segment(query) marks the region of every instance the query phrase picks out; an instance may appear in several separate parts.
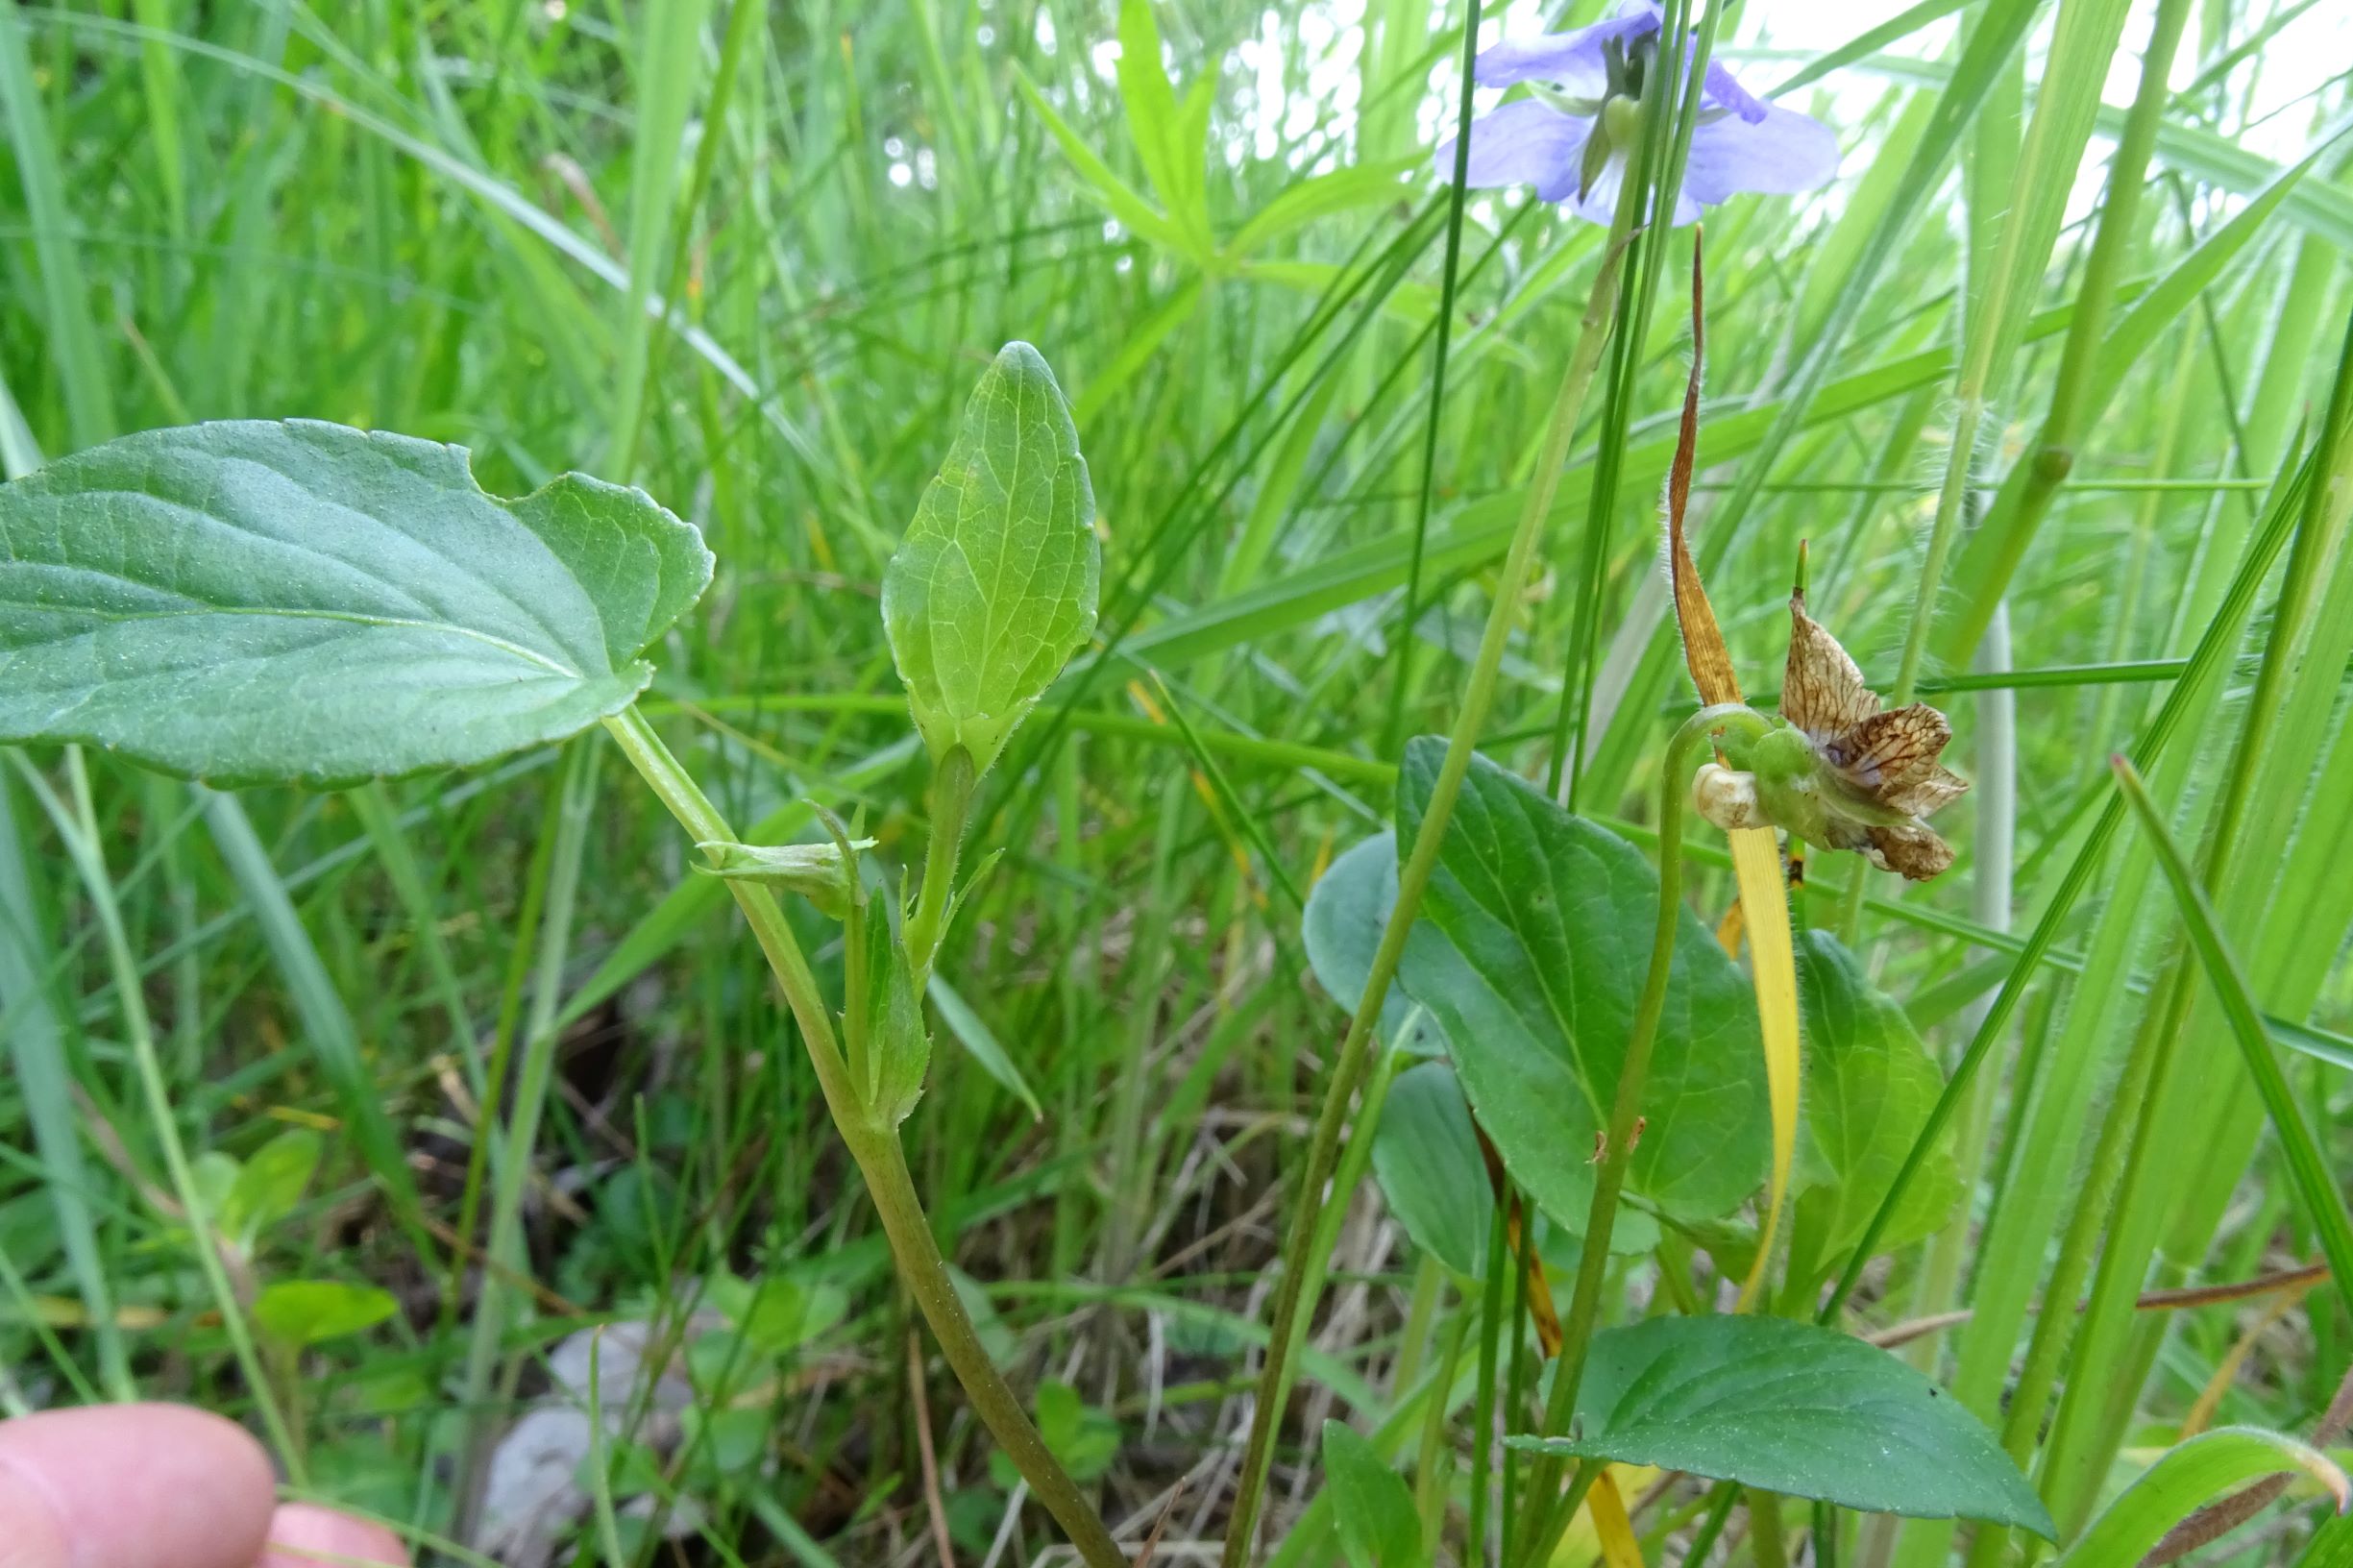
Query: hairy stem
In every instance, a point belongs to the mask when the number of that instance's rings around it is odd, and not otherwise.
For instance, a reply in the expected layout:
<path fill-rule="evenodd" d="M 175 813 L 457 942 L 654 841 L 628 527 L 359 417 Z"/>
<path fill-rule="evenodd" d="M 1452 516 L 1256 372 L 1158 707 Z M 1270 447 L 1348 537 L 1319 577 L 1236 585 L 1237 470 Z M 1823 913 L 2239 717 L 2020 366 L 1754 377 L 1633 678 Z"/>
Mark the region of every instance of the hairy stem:
<path fill-rule="evenodd" d="M 1326 1090 L 1287 1237 L 1244 1462 L 1223 1550 L 1222 1568 L 1241 1568 L 1253 1555 L 1258 1510 L 1291 1377 L 1290 1360 L 1317 1233 L 1350 1105 L 1369 1066 L 1374 1029 L 1429 882 L 1480 732 L 1492 706 L 1502 657 L 1558 486 L 1559 477 L 1613 318 L 1625 239 L 1639 184 L 1627 181 L 1572 356 L 1556 397 L 1546 438 L 1495 588 L 1491 609 L 1417 840 L 1400 871 L 1399 892 Z"/>
<path fill-rule="evenodd" d="M 830 1115 L 865 1179 L 901 1276 L 974 1409 L 1035 1494 L 1071 1540 L 1088 1568 L 1126 1568 L 1126 1559 L 1104 1522 L 1046 1446 L 1011 1388 L 990 1360 L 957 1294 L 910 1177 L 896 1132 L 870 1114 L 850 1081 L 825 1002 L 779 903 L 764 886 L 731 878 L 726 882 L 768 959 L 797 1022 Z M 604 722 L 623 752 L 695 841 L 733 841 L 731 828 L 641 715 L 633 707 Z"/>

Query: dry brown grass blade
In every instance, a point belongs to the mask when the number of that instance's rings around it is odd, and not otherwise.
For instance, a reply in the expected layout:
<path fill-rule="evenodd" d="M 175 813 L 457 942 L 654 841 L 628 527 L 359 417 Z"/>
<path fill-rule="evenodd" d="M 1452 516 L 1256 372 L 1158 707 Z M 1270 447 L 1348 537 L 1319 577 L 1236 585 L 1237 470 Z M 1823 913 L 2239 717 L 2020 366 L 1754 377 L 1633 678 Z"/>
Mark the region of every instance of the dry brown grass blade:
<path fill-rule="evenodd" d="M 1526 1281 L 1527 1307 L 1537 1335 L 1540 1353 L 1547 1360 L 1558 1357 L 1564 1335 L 1541 1259 L 1526 1242 L 1523 1207 L 1516 1188 L 1508 1180 L 1501 1156 L 1474 1116 L 1474 1126 L 1497 1202 L 1506 1205 L 1506 1232 L 1507 1248 L 1520 1262 Z"/>
<path fill-rule="evenodd" d="M 1168 1493 L 1134 1561 L 1134 1568 L 1149 1568 L 1169 1521 L 1189 1486 L 1191 1477 L 1180 1477 Z"/>

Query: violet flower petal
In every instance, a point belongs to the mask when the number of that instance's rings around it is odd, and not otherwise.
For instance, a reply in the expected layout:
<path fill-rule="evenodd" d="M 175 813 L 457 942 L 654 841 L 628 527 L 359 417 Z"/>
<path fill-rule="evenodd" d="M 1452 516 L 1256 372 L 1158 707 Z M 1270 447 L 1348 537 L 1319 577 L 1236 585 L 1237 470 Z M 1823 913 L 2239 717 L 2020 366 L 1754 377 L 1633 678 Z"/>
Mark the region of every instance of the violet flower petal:
<path fill-rule="evenodd" d="M 1695 127 L 1682 189 L 1703 205 L 1718 205 L 1740 193 L 1787 194 L 1808 190 L 1827 182 L 1838 171 L 1838 142 L 1829 129 L 1807 115 L 1775 105 L 1767 105 L 1764 119 L 1753 124 L 1732 116 Z"/>
<path fill-rule="evenodd" d="M 1749 124 L 1759 124 L 1768 117 L 1768 106 L 1740 86 L 1724 65 L 1711 60 L 1706 69 L 1703 80 L 1704 96 L 1730 110 Z"/>
<path fill-rule="evenodd" d="M 1472 189 L 1533 184 L 1546 201 L 1561 201 L 1560 188 L 1574 195 L 1582 153 L 1592 122 L 1565 113 L 1538 100 L 1525 99 L 1507 104 L 1474 121 L 1465 182 Z M 1441 178 L 1452 180 L 1457 141 L 1449 137 L 1435 152 L 1435 165 Z"/>
<path fill-rule="evenodd" d="M 1538 188 L 1540 198 L 1570 207 L 1580 217 L 1607 228 L 1613 221 L 1628 163 L 1624 151 L 1614 151 L 1581 200 L 1577 194 L 1578 171 L 1574 168 L 1558 189 Z M 1685 226 L 1698 220 L 1702 214 L 1702 205 L 1687 188 L 1679 191 L 1676 208 L 1670 227 Z"/>
<path fill-rule="evenodd" d="M 1479 54 L 1474 62 L 1474 80 L 1482 86 L 1498 87 L 1534 79 L 1553 84 L 1572 97 L 1600 99 L 1608 86 L 1602 46 L 1609 40 L 1638 37 L 1658 30 L 1658 13 L 1646 6 L 1620 16 L 1567 33 L 1503 40 Z"/>

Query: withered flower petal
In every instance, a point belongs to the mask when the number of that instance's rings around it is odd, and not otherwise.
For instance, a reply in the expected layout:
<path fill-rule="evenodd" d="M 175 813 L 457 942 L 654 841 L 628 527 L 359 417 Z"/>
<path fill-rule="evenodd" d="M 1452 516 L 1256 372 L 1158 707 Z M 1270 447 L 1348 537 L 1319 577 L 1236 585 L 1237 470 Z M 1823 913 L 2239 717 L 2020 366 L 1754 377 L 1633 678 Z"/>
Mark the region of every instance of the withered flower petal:
<path fill-rule="evenodd" d="M 1965 792 L 1969 784 L 1939 760 L 1952 731 L 1943 713 L 1922 702 L 1887 710 L 1837 639 L 1806 614 L 1802 590 L 1791 597 L 1792 630 L 1781 702 L 1782 716 L 1807 737 L 1832 788 L 1825 793 L 1829 846 L 1862 852 L 1878 867 L 1919 881 L 1935 876 L 1951 865 L 1954 852 L 1923 820 Z"/>

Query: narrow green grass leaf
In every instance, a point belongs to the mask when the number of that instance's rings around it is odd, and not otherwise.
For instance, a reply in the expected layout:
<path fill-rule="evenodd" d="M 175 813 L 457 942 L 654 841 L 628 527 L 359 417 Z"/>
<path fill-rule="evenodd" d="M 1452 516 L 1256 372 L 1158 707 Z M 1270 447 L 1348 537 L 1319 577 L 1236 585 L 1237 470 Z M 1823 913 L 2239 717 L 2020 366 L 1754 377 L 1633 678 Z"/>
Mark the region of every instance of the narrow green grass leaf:
<path fill-rule="evenodd" d="M 107 440 L 119 427 L 90 309 L 88 289 L 75 239 L 77 228 L 65 206 L 64 180 L 27 49 L 27 22 L 19 7 L 0 8 L 0 110 L 4 110 L 35 241 L 52 352 L 65 396 L 71 438 L 78 448 Z"/>
<path fill-rule="evenodd" d="M 1186 235 L 1172 221 L 1116 175 L 1088 144 L 1086 138 L 1052 107 L 1030 77 L 1017 66 L 1015 80 L 1019 92 L 1045 125 L 1068 159 L 1110 213 L 1134 233 L 1180 257 L 1189 253 Z"/>
<path fill-rule="evenodd" d="M 949 1030 L 986 1073 L 1027 1110 L 1034 1122 L 1044 1118 L 1041 1103 L 1020 1070 L 986 1022 L 946 978 L 935 972 L 930 978 L 926 993 Z"/>
<path fill-rule="evenodd" d="M 2121 794 L 2149 838 L 2197 955 L 2269 1116 L 2293 1180 L 2306 1220 L 2317 1237 L 2341 1299 L 2353 1311 L 2353 1216 L 2348 1216 L 2342 1192 L 2271 1049 L 2262 1018 L 2239 964 L 2220 935 L 2211 904 L 2132 763 L 2120 755 L 2111 761 Z"/>
<path fill-rule="evenodd" d="M 257 924 L 284 983 L 302 1024 L 302 1036 L 333 1091 L 363 1163 L 387 1195 L 396 1217 L 409 1229 L 423 1258 L 436 1256 L 420 1223 L 423 1208 L 404 1143 L 385 1109 L 383 1092 L 361 1051 L 359 1033 L 242 805 L 234 796 L 208 792 L 203 801 L 210 833 L 240 893 L 254 909 Z"/>
<path fill-rule="evenodd" d="M 2056 1568 L 2100 1568 L 2142 1560 L 2178 1524 L 2198 1507 L 2249 1482 L 2279 1474 L 2304 1477 L 2328 1490 L 2342 1514 L 2350 1494 L 2346 1476 L 2330 1458 L 2288 1436 L 2248 1428 L 2231 1426 L 2205 1433 L 2169 1450 L 2077 1538 Z"/>

